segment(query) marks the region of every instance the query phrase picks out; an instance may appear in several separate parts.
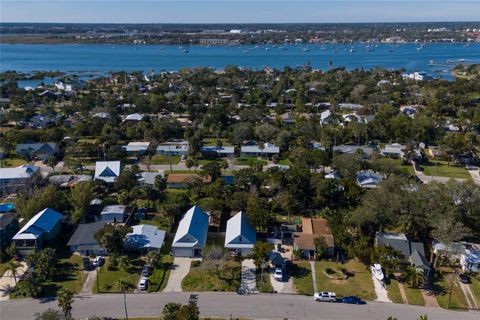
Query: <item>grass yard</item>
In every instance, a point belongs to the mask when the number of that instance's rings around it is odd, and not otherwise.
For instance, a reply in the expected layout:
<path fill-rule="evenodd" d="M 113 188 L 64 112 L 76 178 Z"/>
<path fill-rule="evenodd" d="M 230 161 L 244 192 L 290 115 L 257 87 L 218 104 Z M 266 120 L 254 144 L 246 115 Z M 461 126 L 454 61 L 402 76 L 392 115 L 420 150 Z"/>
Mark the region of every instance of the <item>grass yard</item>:
<path fill-rule="evenodd" d="M 149 277 L 149 281 L 148 292 L 153 292 L 162 291 L 165 287 L 168 281 L 171 269 L 171 266 L 173 262 L 173 257 L 169 255 L 164 255 L 162 258 L 163 267 L 155 269 L 151 276 Z"/>
<path fill-rule="evenodd" d="M 480 306 L 480 275 L 477 274 L 477 278 L 472 275 L 470 277 L 471 281 L 470 288 L 476 300 L 477 304 L 479 304 Z"/>
<path fill-rule="evenodd" d="M 0 161 L 1 167 L 6 167 L 4 168 L 11 167 L 17 167 L 27 163 L 25 160 L 18 158 L 13 158 L 11 159 L 4 159 Z"/>
<path fill-rule="evenodd" d="M 263 273 L 263 282 L 262 279 L 262 274 L 261 269 L 256 269 L 256 284 L 257 288 L 260 293 L 273 293 L 273 288 L 271 284 L 270 276 L 267 268 L 266 268 Z"/>
<path fill-rule="evenodd" d="M 165 230 L 169 230 L 170 228 L 170 222 L 168 218 L 163 216 L 162 214 L 156 214 L 150 219 L 146 220 L 140 220 L 139 224 L 144 224 L 157 226 L 160 229 Z"/>
<path fill-rule="evenodd" d="M 151 160 L 150 166 L 151 165 L 169 165 L 170 163 L 169 157 L 168 156 L 160 155 L 154 155 Z M 175 165 L 179 163 L 181 157 L 179 156 L 171 156 L 171 161 L 172 165 Z"/>
<path fill-rule="evenodd" d="M 387 293 L 390 300 L 395 303 L 403 304 L 403 301 L 400 292 L 399 288 L 398 281 L 394 279 L 389 279 L 389 283 L 387 286 Z"/>
<path fill-rule="evenodd" d="M 293 276 L 293 281 L 295 289 L 298 294 L 307 295 L 313 295 L 314 291 L 310 263 L 305 261 L 300 261 L 295 263 L 295 272 Z"/>
<path fill-rule="evenodd" d="M 137 286 L 140 278 L 142 268 L 145 263 L 140 257 L 134 257 L 130 258 L 130 266 L 127 271 L 123 270 L 119 268 L 116 270 L 108 270 L 108 266 L 110 259 L 108 256 L 104 265 L 99 269 L 98 276 L 98 281 L 100 288 L 98 291 L 97 282 L 95 282 L 93 289 L 93 293 L 118 293 L 119 291 L 115 283 L 119 278 L 129 283 L 131 287 L 127 292 L 133 292 Z"/>
<path fill-rule="evenodd" d="M 222 145 L 225 146 L 232 146 L 234 145 L 230 143 L 226 140 L 228 139 L 224 139 L 208 138 L 204 138 L 203 141 L 204 146 L 216 146 L 217 140 L 218 140 L 222 141 Z"/>
<path fill-rule="evenodd" d="M 292 165 L 291 161 L 288 159 L 280 159 L 278 162 L 278 164 L 283 165 L 290 165 L 288 166 Z"/>
<path fill-rule="evenodd" d="M 210 270 L 202 267 L 201 262 L 199 266 L 193 261 L 189 274 L 182 280 L 182 291 L 211 291 L 232 292 L 236 292 L 240 286 L 241 266 L 241 262 L 231 261 L 230 260 L 231 266 L 217 273 L 215 270 Z"/>
<path fill-rule="evenodd" d="M 429 161 L 429 163 L 421 165 L 424 174 L 430 176 L 434 175 L 435 176 L 440 176 L 450 178 L 458 178 L 470 180 L 472 176 L 468 172 L 464 167 L 448 165 L 448 163 L 443 161 Z"/>
<path fill-rule="evenodd" d="M 425 302 L 422 295 L 421 290 L 419 289 L 410 288 L 407 284 L 404 284 L 404 288 L 407 299 L 409 304 L 414 305 L 424 306 Z"/>
<path fill-rule="evenodd" d="M 9 266 L 8 265 L 11 260 L 12 262 L 12 259 L 10 259 L 5 261 L 4 261 L 0 263 L 0 276 L 2 276 L 9 268 Z"/>
<path fill-rule="evenodd" d="M 401 173 L 405 175 L 414 176 L 415 176 L 415 173 L 411 164 L 404 164 L 403 160 L 401 159 L 387 158 L 379 158 L 371 161 L 373 162 L 371 163 L 377 164 L 380 168 L 384 168 L 389 171 L 393 171 Z"/>
<path fill-rule="evenodd" d="M 370 272 L 367 267 L 357 260 L 353 259 L 344 264 L 325 261 L 317 261 L 315 264 L 317 287 L 319 291 L 331 291 L 336 292 L 337 297 L 341 297 L 355 295 L 366 300 L 374 300 L 376 297 L 373 283 Z M 326 268 L 336 269 L 337 270 L 346 269 L 351 275 L 345 280 L 332 280 L 325 275 L 324 272 Z"/>
<path fill-rule="evenodd" d="M 243 156 L 241 157 L 236 158 L 235 163 L 235 165 L 246 165 L 250 166 L 261 165 L 266 165 L 269 163 L 265 160 L 259 160 L 258 158 L 254 157 Z"/>
<path fill-rule="evenodd" d="M 95 138 L 81 138 L 77 140 L 77 143 L 94 144 L 98 143 L 97 142 Z"/>
<path fill-rule="evenodd" d="M 450 289 L 452 288 L 450 307 L 452 309 L 464 309 L 468 308 L 468 304 L 456 278 L 453 273 L 443 273 L 437 272 L 434 276 L 434 283 L 433 287 L 437 292 L 437 301 L 439 305 L 443 308 L 448 308 L 448 302 L 450 294 Z M 454 281 L 453 288 L 451 285 L 453 276 Z"/>

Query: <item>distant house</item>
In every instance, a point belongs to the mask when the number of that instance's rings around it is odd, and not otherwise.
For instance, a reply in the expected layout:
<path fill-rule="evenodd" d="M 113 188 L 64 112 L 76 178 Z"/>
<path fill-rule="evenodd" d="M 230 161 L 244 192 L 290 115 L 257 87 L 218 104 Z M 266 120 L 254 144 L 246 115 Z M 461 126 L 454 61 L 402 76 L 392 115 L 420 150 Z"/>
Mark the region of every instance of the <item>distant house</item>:
<path fill-rule="evenodd" d="M 122 147 L 128 155 L 134 155 L 141 156 L 146 154 L 151 143 L 149 142 L 131 142 L 126 145 Z"/>
<path fill-rule="evenodd" d="M 383 179 L 381 175 L 377 173 L 370 171 L 362 171 L 357 173 L 356 181 L 358 186 L 359 186 L 366 189 L 372 189 L 378 187 L 379 184 Z"/>
<path fill-rule="evenodd" d="M 199 181 L 203 183 L 210 183 L 211 181 L 211 177 L 209 176 L 203 176 L 196 174 L 169 174 L 167 177 L 167 184 L 169 188 L 174 189 L 180 189 L 185 188 L 191 183 L 195 181 Z"/>
<path fill-rule="evenodd" d="M 247 145 L 241 146 L 241 155 L 244 156 L 256 156 L 254 157 L 265 156 L 270 157 L 274 155 L 278 155 L 280 152 L 279 147 L 273 144 L 269 143 L 265 143 L 263 147 L 264 148 L 260 148 L 258 145 Z"/>
<path fill-rule="evenodd" d="M 120 174 L 121 165 L 120 161 L 97 161 L 95 167 L 95 171 L 94 180 L 102 180 L 108 183 L 114 183 Z"/>
<path fill-rule="evenodd" d="M 58 144 L 49 142 L 51 143 L 35 143 L 21 144 L 17 144 L 16 149 L 16 155 L 23 157 L 27 157 L 33 159 L 43 160 L 55 155 L 58 153 Z"/>
<path fill-rule="evenodd" d="M 137 176 L 137 181 L 139 184 L 153 186 L 157 177 L 158 176 L 162 177 L 165 175 L 161 172 L 142 172 L 138 175 Z"/>
<path fill-rule="evenodd" d="M 227 224 L 225 238 L 225 248 L 233 252 L 237 255 L 247 255 L 251 253 L 254 245 L 256 241 L 256 232 L 254 228 L 249 224 L 246 212 L 241 211 L 227 221 Z"/>
<path fill-rule="evenodd" d="M 325 110 L 327 111 L 323 111 L 320 115 L 320 124 L 323 125 L 329 124 L 333 123 L 337 121 L 334 116 L 332 112 L 329 110 Z"/>
<path fill-rule="evenodd" d="M 434 241 L 432 245 L 433 249 L 434 263 L 434 267 L 438 258 L 439 257 L 444 256 L 448 252 L 449 259 L 452 261 L 460 264 L 464 272 L 480 272 L 480 244 L 475 243 L 463 242 L 454 242 L 447 245 L 438 241 Z"/>
<path fill-rule="evenodd" d="M 135 122 L 142 121 L 144 119 L 144 115 L 136 113 L 132 114 L 130 114 L 126 116 L 123 120 L 123 122 Z"/>
<path fill-rule="evenodd" d="M 38 171 L 39 167 L 34 166 L 26 164 L 18 167 L 10 168 L 0 168 L 0 193 L 10 193 L 15 192 L 25 187 L 31 180 L 34 173 Z"/>
<path fill-rule="evenodd" d="M 402 76 L 403 80 L 410 80 L 419 81 L 432 80 L 433 78 L 432 76 L 427 74 L 427 73 L 422 71 L 422 72 L 407 73 L 403 73 Z"/>
<path fill-rule="evenodd" d="M 358 153 L 362 155 L 362 159 L 370 159 L 373 153 L 373 148 L 359 145 L 340 145 L 332 147 L 333 151 L 333 152 L 340 153 L 354 154 Z"/>
<path fill-rule="evenodd" d="M 139 251 L 158 250 L 162 247 L 165 237 L 166 231 L 158 229 L 156 226 L 143 224 L 139 225 L 132 226 L 133 231 L 127 234 L 124 240 L 124 246 L 126 250 L 135 251 Z"/>
<path fill-rule="evenodd" d="M 159 145 L 158 145 L 156 150 L 158 154 L 165 155 L 180 156 L 184 156 L 188 155 L 189 147 L 189 145 L 187 141 L 171 141 L 173 142 L 163 143 Z"/>
<path fill-rule="evenodd" d="M 106 222 L 101 221 L 97 222 L 89 223 L 79 225 L 69 240 L 67 246 L 70 248 L 71 252 L 76 252 L 83 256 L 95 255 L 98 256 L 103 256 L 108 254 L 108 250 L 100 245 L 95 239 L 94 236 L 99 230 L 105 226 Z"/>
<path fill-rule="evenodd" d="M 338 106 L 339 109 L 356 110 L 360 110 L 364 108 L 364 106 L 359 104 L 349 103 L 339 103 Z"/>
<path fill-rule="evenodd" d="M 230 157 L 234 156 L 234 151 L 236 149 L 232 146 L 224 146 L 220 147 L 214 146 L 206 146 L 202 147 L 201 152 L 205 154 L 215 154 L 219 156 L 217 157 Z"/>
<path fill-rule="evenodd" d="M 424 244 L 420 242 L 412 242 L 408 240 L 404 233 L 388 232 L 377 232 L 375 238 L 375 245 L 379 247 L 384 246 L 388 246 L 398 251 L 402 254 L 404 258 L 404 262 L 410 264 L 418 269 L 424 271 L 427 275 L 431 269 L 429 261 L 425 258 Z"/>
<path fill-rule="evenodd" d="M 39 129 L 43 129 L 47 128 L 51 126 L 55 123 L 54 119 L 48 116 L 38 115 L 34 115 L 29 121 L 29 126 L 35 128 Z"/>
<path fill-rule="evenodd" d="M 295 119 L 292 113 L 290 112 L 288 112 L 281 115 L 280 116 L 280 117 L 282 124 L 286 125 L 290 125 L 295 124 Z"/>
<path fill-rule="evenodd" d="M 323 237 L 327 246 L 327 255 L 333 255 L 334 251 L 334 238 L 332 233 L 327 223 L 326 219 L 314 218 L 302 218 L 302 232 L 298 232 L 294 233 L 293 246 L 295 250 L 300 250 L 303 257 L 309 259 L 314 259 L 315 257 L 316 246 L 315 245 L 315 239 L 318 238 Z"/>
<path fill-rule="evenodd" d="M 3 249 L 7 247 L 13 237 L 19 229 L 19 225 L 18 221 L 14 216 L 12 212 L 0 212 L 0 249 Z"/>
<path fill-rule="evenodd" d="M 64 188 L 70 188 L 74 187 L 77 183 L 89 181 L 93 180 L 91 175 L 76 175 L 68 174 L 66 175 L 53 175 L 48 177 L 48 181 L 52 184 L 59 187 Z"/>
<path fill-rule="evenodd" d="M 429 145 L 428 150 L 429 155 L 435 159 L 438 159 L 436 158 L 440 157 L 441 153 L 440 147 L 436 146 L 430 146 Z"/>
<path fill-rule="evenodd" d="M 175 257 L 196 257 L 201 256 L 206 243 L 209 220 L 209 215 L 206 213 L 198 206 L 194 206 L 186 212 L 180 222 L 172 244 L 172 252 Z"/>
<path fill-rule="evenodd" d="M 103 222 L 118 223 L 122 223 L 126 221 L 127 217 L 127 207 L 123 205 L 109 205 L 104 207 L 100 214 L 102 223 Z"/>
<path fill-rule="evenodd" d="M 61 232 L 61 223 L 62 215 L 54 210 L 49 208 L 47 208 L 38 213 L 28 221 L 12 239 L 14 241 L 18 254 L 24 256 L 31 254 L 38 250 L 43 248 L 45 242 L 53 239 Z"/>
<path fill-rule="evenodd" d="M 384 156 L 394 158 L 403 158 L 405 157 L 405 153 L 406 145 L 401 144 L 397 143 L 392 143 L 394 144 L 388 144 L 384 146 L 384 147 L 380 149 L 380 153 Z M 415 152 L 414 159 L 421 159 L 422 157 L 420 150 L 416 149 L 413 151 Z"/>

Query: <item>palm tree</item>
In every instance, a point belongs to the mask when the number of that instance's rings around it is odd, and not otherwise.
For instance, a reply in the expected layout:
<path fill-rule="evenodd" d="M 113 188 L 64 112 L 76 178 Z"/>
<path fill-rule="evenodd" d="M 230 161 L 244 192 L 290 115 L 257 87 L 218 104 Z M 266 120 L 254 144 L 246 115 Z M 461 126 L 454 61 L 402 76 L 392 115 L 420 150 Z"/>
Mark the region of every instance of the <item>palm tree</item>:
<path fill-rule="evenodd" d="M 425 282 L 425 277 L 424 273 L 413 266 L 408 266 L 403 274 L 406 281 L 411 288 L 417 288 L 422 284 Z"/>
<path fill-rule="evenodd" d="M 120 290 L 123 294 L 124 300 L 125 318 L 127 320 L 128 320 L 128 316 L 126 300 L 126 291 L 130 288 L 132 287 L 131 284 L 122 279 L 120 279 L 116 281 L 116 285 Z"/>
<path fill-rule="evenodd" d="M 62 309 L 64 316 L 65 319 L 71 319 L 71 314 L 73 299 L 73 291 L 70 290 L 65 288 L 61 288 L 58 292 L 57 297 L 58 303 L 60 308 Z"/>
<path fill-rule="evenodd" d="M 128 257 L 129 256 L 124 255 L 125 256 L 121 256 L 118 260 L 118 263 L 120 268 L 126 272 L 130 265 L 130 261 Z"/>
<path fill-rule="evenodd" d="M 17 280 L 16 275 L 17 277 L 17 267 L 18 269 L 21 265 L 21 264 L 15 261 L 10 261 L 8 264 L 8 268 L 10 271 L 14 279 L 15 283 L 15 285 L 17 284 Z"/>

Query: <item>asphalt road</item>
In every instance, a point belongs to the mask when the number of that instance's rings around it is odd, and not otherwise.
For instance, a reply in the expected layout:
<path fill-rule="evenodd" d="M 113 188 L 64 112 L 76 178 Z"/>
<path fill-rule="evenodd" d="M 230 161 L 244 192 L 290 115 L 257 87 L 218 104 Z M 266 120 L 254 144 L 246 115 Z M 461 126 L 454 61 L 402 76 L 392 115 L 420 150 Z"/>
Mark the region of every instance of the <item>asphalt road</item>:
<path fill-rule="evenodd" d="M 234 293 L 221 293 L 205 292 L 198 295 L 198 304 L 202 317 L 237 317 L 259 319 L 348 320 L 352 319 L 359 320 L 386 320 L 390 315 L 402 320 L 415 320 L 421 315 L 428 315 L 428 319 L 439 320 L 476 320 L 480 319 L 480 313 L 471 312 L 451 311 L 438 308 L 430 308 L 390 303 L 370 302 L 366 305 L 350 305 L 315 302 L 311 297 L 297 295 L 275 294 L 263 294 L 244 296 L 240 296 Z M 79 318 L 97 315 L 124 318 L 123 295 L 119 294 L 104 294 L 76 297 L 73 306 L 73 317 Z M 185 304 L 189 301 L 190 293 L 127 294 L 127 302 L 129 317 L 152 317 L 161 315 L 164 304 L 174 302 Z M 57 308 L 57 302 L 53 301 L 41 303 L 37 300 L 25 299 L 0 302 L 0 319 L 28 320 L 33 319 L 33 315 L 48 308 Z"/>

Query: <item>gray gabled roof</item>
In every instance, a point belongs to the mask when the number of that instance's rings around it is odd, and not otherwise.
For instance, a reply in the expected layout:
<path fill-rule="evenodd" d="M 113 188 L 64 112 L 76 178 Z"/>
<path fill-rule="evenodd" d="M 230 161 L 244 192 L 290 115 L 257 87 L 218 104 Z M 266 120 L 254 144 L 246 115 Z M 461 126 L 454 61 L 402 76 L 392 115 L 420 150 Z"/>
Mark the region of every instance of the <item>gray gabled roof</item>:
<path fill-rule="evenodd" d="M 107 223 L 102 221 L 96 222 L 84 224 L 80 224 L 75 231 L 66 245 L 68 246 L 77 245 L 75 246 L 95 243 L 98 242 L 94 238 L 95 233 L 103 227 Z"/>
<path fill-rule="evenodd" d="M 430 270 L 430 264 L 424 255 L 425 254 L 421 254 L 418 250 L 414 250 L 411 255 L 410 258 L 410 260 L 411 264 L 417 268 L 420 268 L 426 270 Z"/>

